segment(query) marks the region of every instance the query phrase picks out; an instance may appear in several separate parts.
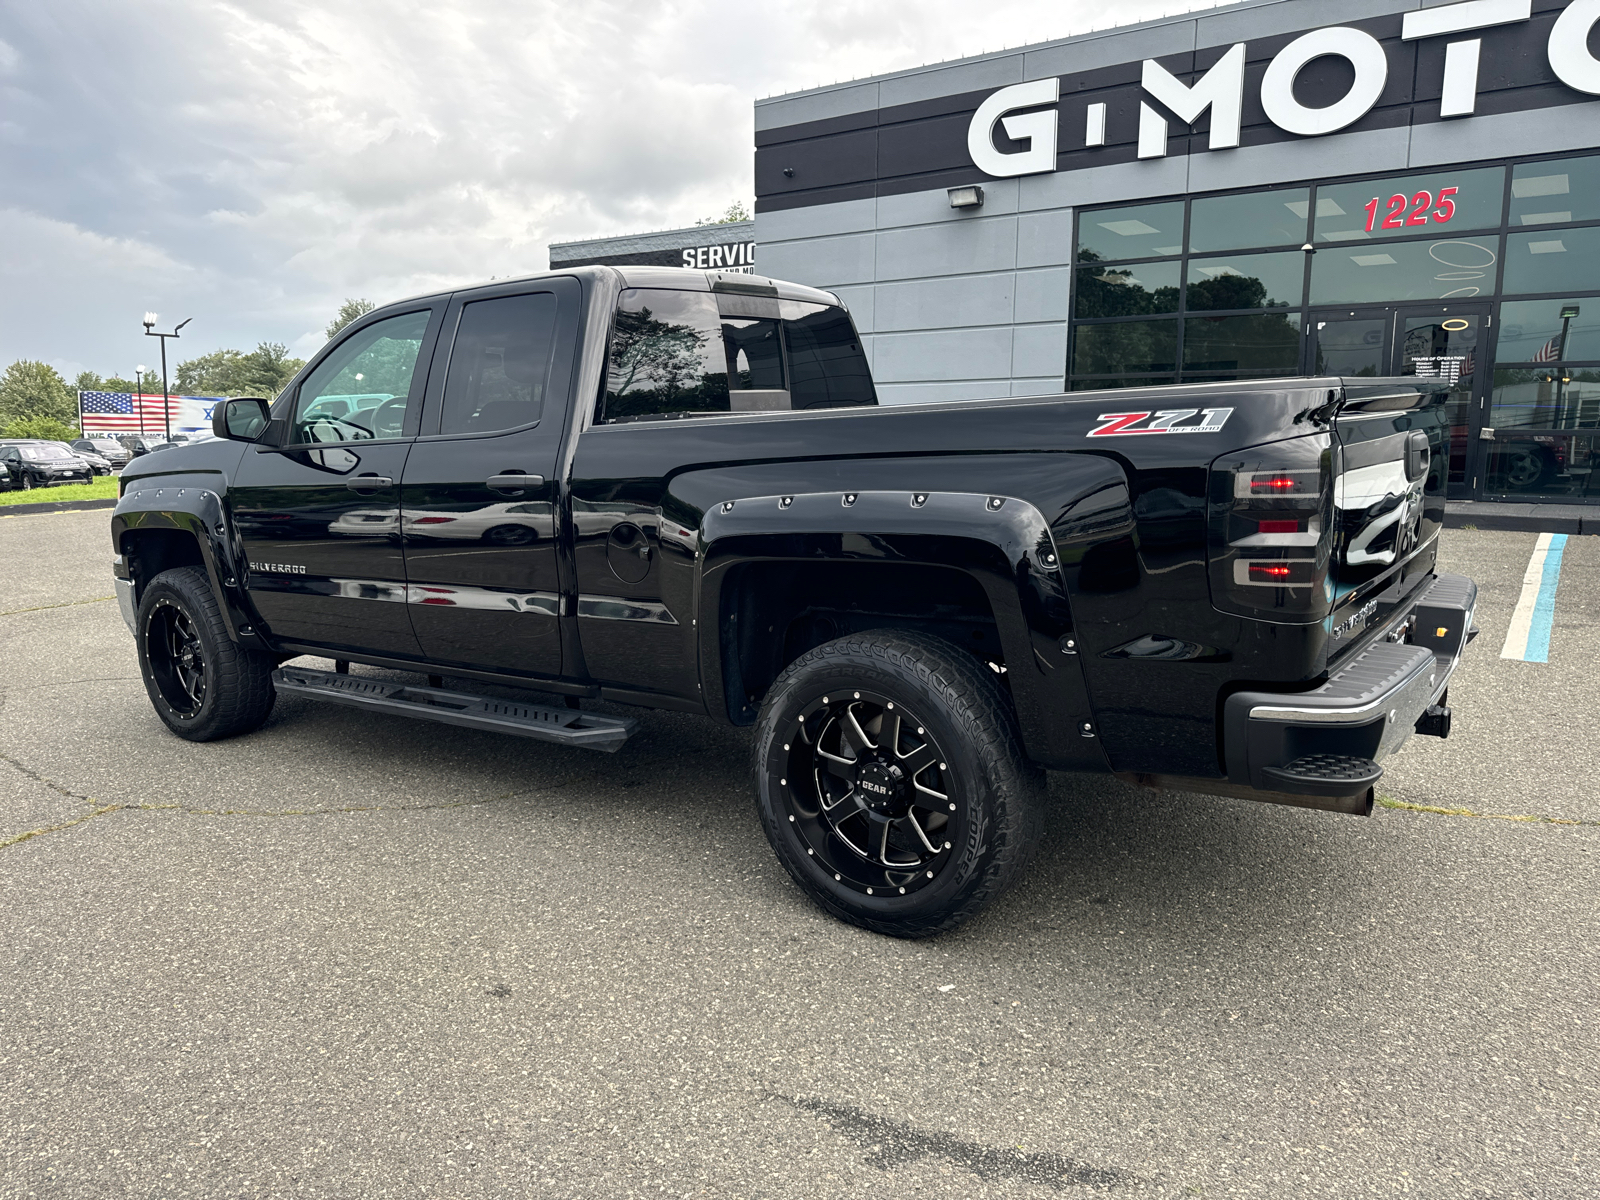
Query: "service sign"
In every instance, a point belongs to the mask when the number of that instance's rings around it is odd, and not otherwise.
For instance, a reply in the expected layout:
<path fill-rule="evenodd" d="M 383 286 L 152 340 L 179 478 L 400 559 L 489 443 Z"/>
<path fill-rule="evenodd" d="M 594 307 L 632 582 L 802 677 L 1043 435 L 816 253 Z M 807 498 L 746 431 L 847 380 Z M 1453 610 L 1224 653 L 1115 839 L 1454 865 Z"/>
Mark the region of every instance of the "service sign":
<path fill-rule="evenodd" d="M 1363 29 L 1340 26 L 1314 30 L 1295 38 L 1274 55 L 1263 74 L 1257 98 L 1268 120 L 1282 131 L 1304 136 L 1320 136 L 1347 128 L 1373 110 L 1389 81 L 1390 61 L 1378 39 Z M 1186 84 L 1153 59 L 1142 62 L 1137 137 L 1138 159 L 1158 159 L 1168 154 L 1169 115 L 1191 126 L 1209 112 L 1208 150 L 1239 147 L 1246 86 L 1247 42 L 1232 46 L 1194 82 Z M 1055 171 L 1062 96 L 1059 77 L 1010 85 L 987 96 L 974 115 L 967 132 L 969 154 L 979 170 L 999 178 Z M 1445 119 L 1469 117 L 1477 110 L 1480 56 L 1485 38 L 1532 20 L 1532 0 L 1467 0 L 1408 12 L 1402 17 L 1402 42 L 1444 42 L 1439 115 Z M 1600 19 L 1600 0 L 1571 0 L 1556 19 L 1542 49 L 1552 73 L 1568 88 L 1583 95 L 1600 96 L 1600 59 L 1590 52 L 1591 34 Z M 1367 231 L 1451 223 L 1455 215 L 1454 193 L 1448 189 L 1373 197 L 1368 208 Z M 1349 85 L 1328 104 L 1308 105 L 1296 96 L 1296 81 L 1306 67 L 1329 58 L 1345 60 Z M 1107 145 L 1108 104 L 1091 103 L 1083 110 L 1085 147 Z M 995 144 L 997 130 L 1023 149 L 1001 150 Z"/>
<path fill-rule="evenodd" d="M 682 267 L 704 270 L 709 269 L 742 273 L 754 273 L 756 245 L 754 241 L 725 245 L 715 245 L 683 248 L 682 253 Z"/>

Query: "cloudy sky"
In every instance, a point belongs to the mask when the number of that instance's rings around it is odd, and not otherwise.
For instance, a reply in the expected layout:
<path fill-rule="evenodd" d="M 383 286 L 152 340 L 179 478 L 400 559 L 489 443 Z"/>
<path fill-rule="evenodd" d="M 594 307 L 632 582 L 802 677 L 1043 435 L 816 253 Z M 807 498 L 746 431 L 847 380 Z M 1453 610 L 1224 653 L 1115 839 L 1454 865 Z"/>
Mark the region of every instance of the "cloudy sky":
<path fill-rule="evenodd" d="M 1208 0 L 984 0 L 774 0 L 750 1 L 350 0 L 0 0 L 0 365 L 21 357 L 110 374 L 157 362 L 156 344 L 141 337 L 140 315 L 154 309 L 167 327 L 191 316 L 176 357 L 272 339 L 305 356 L 323 343 L 322 328 L 344 296 L 385 300 L 454 283 L 545 269 L 547 242 L 684 225 L 751 198 L 752 99 L 1204 6 Z"/>

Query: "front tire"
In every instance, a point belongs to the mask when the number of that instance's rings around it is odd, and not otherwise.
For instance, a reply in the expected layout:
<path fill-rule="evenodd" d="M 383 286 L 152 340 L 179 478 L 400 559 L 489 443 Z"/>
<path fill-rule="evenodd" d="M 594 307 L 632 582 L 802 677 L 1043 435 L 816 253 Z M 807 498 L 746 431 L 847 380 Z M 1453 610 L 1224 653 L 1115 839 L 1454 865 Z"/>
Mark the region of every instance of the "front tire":
<path fill-rule="evenodd" d="M 811 650 L 786 668 L 768 692 L 758 719 L 754 755 L 760 815 L 770 843 L 790 875 L 819 906 L 843 920 L 883 934 L 914 939 L 944 932 L 970 918 L 1020 877 L 1037 841 L 1045 787 L 1043 772 L 1026 760 L 1009 696 L 988 668 L 947 641 L 919 633 L 883 630 L 844 637 Z"/>
<path fill-rule="evenodd" d="M 145 587 L 136 618 L 138 656 L 145 687 L 159 718 L 178 736 L 200 743 L 250 732 L 262 726 L 276 701 L 271 677 L 274 661 L 270 656 L 238 647 L 231 639 L 204 569 L 195 565 L 164 571 Z"/>

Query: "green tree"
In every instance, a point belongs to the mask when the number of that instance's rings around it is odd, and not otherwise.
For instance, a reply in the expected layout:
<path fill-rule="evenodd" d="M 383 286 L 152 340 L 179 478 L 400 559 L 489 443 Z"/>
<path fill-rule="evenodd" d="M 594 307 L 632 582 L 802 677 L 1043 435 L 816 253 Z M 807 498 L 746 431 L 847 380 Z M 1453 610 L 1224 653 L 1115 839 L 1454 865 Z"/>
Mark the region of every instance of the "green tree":
<path fill-rule="evenodd" d="M 192 395 L 216 395 L 225 396 L 247 394 L 242 386 L 244 354 L 235 349 L 220 349 L 179 364 L 176 377 L 176 389 L 179 394 Z"/>
<path fill-rule="evenodd" d="M 56 370 L 42 361 L 18 360 L 9 366 L 0 380 L 0 424 L 9 424 L 15 420 L 34 417 L 45 417 L 67 425 L 76 419 L 77 412 L 76 397 Z"/>
<path fill-rule="evenodd" d="M 722 216 L 699 219 L 694 223 L 699 226 L 751 221 L 753 217 L 740 200 L 734 200 Z"/>
<path fill-rule="evenodd" d="M 0 438 L 28 438 L 55 441 L 70 441 L 79 437 L 80 433 L 76 426 L 65 424 L 52 418 L 36 416 L 14 420 L 0 427 Z"/>
<path fill-rule="evenodd" d="M 106 391 L 111 390 L 105 387 L 105 379 L 93 371 L 84 370 L 78 373 L 71 386 L 75 391 Z"/>
<path fill-rule="evenodd" d="M 244 380 L 247 389 L 239 394 L 255 395 L 270 398 L 276 397 L 296 374 L 305 366 L 305 360 L 289 356 L 287 347 L 281 343 L 260 342 L 255 350 L 243 355 Z"/>
<path fill-rule="evenodd" d="M 326 328 L 326 335 L 330 341 L 344 328 L 354 321 L 375 309 L 376 305 L 368 299 L 347 298 L 340 307 Z"/>
<path fill-rule="evenodd" d="M 255 350 L 247 353 L 232 349 L 220 349 L 179 364 L 175 386 L 176 394 L 226 396 L 253 395 L 274 398 L 304 365 L 304 360 L 290 357 L 286 346 L 281 343 L 261 342 Z"/>

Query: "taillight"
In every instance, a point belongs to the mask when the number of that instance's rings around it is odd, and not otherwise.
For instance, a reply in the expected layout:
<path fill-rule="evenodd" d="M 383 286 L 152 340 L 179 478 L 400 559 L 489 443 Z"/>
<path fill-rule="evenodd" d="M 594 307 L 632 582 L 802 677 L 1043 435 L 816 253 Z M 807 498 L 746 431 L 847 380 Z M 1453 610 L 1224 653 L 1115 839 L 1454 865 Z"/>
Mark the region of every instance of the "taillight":
<path fill-rule="evenodd" d="M 1330 610 L 1329 564 L 1332 516 L 1333 450 L 1330 436 L 1320 433 L 1259 446 L 1219 458 L 1211 465 L 1209 562 L 1213 604 L 1222 611 L 1262 619 L 1309 623 L 1323 619 Z"/>

